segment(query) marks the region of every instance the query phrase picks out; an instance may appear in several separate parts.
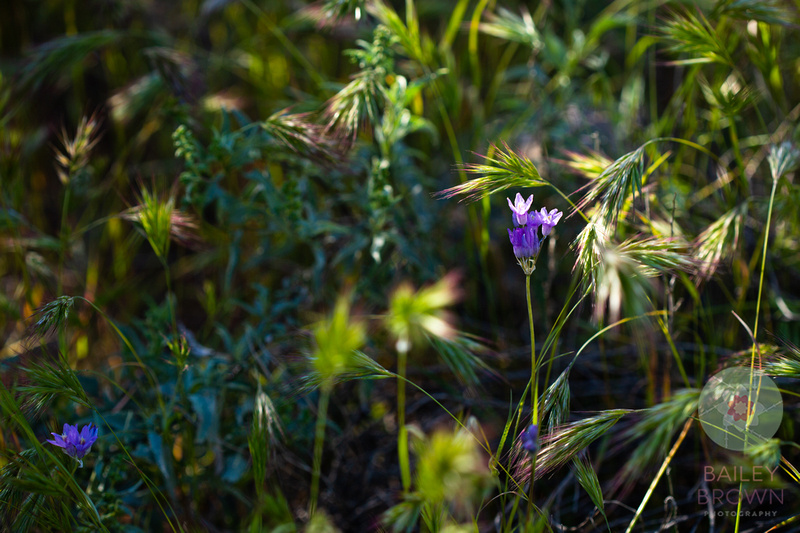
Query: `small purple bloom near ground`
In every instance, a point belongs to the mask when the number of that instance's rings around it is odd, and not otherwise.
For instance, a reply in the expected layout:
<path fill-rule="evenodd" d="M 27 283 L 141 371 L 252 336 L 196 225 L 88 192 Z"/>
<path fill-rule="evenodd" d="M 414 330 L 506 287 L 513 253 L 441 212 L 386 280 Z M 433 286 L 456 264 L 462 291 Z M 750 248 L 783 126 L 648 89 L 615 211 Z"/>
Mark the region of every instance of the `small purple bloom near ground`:
<path fill-rule="evenodd" d="M 65 423 L 61 434 L 53 433 L 54 439 L 46 442 L 62 448 L 63 452 L 75 459 L 79 462 L 80 467 L 83 467 L 82 459 L 90 450 L 93 443 L 97 440 L 98 434 L 98 428 L 91 423 L 85 426 L 78 432 L 77 425 L 73 426 Z"/>

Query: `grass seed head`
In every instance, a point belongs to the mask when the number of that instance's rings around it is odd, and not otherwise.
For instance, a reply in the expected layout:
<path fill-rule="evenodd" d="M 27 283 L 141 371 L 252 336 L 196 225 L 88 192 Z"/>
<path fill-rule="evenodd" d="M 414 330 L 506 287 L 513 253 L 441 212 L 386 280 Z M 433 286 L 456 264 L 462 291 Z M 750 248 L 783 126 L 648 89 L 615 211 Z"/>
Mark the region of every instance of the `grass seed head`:
<path fill-rule="evenodd" d="M 329 381 L 344 373 L 352 370 L 355 366 L 355 352 L 365 343 L 365 325 L 360 321 L 351 318 L 349 298 L 343 296 L 338 299 L 333 312 L 331 316 L 314 326 L 313 331 L 316 347 L 311 358 L 313 368 L 323 381 Z"/>
<path fill-rule="evenodd" d="M 457 274 L 451 272 L 434 284 L 416 291 L 410 283 L 403 283 L 394 292 L 391 298 L 389 314 L 386 319 L 387 327 L 397 340 L 397 351 L 409 351 L 411 343 L 420 341 L 426 334 L 443 339 L 451 339 L 455 337 L 456 331 L 452 325 L 452 321 L 445 308 L 457 302 L 460 297 Z"/>

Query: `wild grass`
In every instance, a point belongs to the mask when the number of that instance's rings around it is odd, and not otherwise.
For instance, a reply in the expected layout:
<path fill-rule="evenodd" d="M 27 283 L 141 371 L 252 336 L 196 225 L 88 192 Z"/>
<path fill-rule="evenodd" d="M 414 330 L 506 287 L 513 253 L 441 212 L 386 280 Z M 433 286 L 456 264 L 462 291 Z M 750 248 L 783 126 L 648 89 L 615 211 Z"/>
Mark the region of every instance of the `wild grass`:
<path fill-rule="evenodd" d="M 0 324 L 0 529 L 12 531 L 504 531 L 790 531 L 798 519 L 797 381 L 800 377 L 800 255 L 797 170 L 800 161 L 797 5 L 786 1 L 721 0 L 693 7 L 681 2 L 540 2 L 332 0 L 313 5 L 249 0 L 159 3 L 104 2 L 102 6 L 45 0 L 36 6 L 10 2 L 0 7 Z M 774 377 L 783 397 L 783 420 L 777 433 L 739 453 L 717 446 L 702 432 L 697 405 L 708 376 L 734 365 Z M 521 276 L 506 231 L 513 225 L 506 199 L 518 194 L 563 215 Z M 742 494 L 754 484 L 705 478 L 720 466 L 752 473 L 757 466 L 781 467 L 766 489 L 786 491 L 784 506 L 755 505 Z M 45 441 L 65 424 L 98 426 L 100 437 L 79 463 Z M 737 499 L 700 504 L 699 490 L 739 490 Z"/>

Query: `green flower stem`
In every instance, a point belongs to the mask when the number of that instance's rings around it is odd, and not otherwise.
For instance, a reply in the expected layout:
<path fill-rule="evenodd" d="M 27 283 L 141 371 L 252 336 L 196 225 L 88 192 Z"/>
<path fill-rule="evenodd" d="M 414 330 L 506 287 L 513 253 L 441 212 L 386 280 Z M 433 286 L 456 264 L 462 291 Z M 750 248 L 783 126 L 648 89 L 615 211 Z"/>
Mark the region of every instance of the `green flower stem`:
<path fill-rule="evenodd" d="M 173 339 L 169 344 L 171 351 L 176 363 L 178 373 L 176 381 L 176 394 L 173 394 L 166 411 L 165 412 L 163 430 L 164 437 L 169 435 L 169 427 L 171 423 L 171 416 L 179 399 L 185 404 L 187 401 L 183 384 L 183 376 L 186 365 L 185 356 L 180 352 L 182 351 L 177 321 L 177 313 L 175 304 L 177 297 L 173 292 L 171 281 L 171 272 L 166 257 L 159 255 L 159 258 L 164 268 L 166 284 L 168 309 L 170 314 Z"/>
<path fill-rule="evenodd" d="M 327 420 L 327 412 L 331 391 L 331 384 L 327 381 L 322 385 L 319 403 L 315 431 L 314 453 L 311 490 L 309 508 L 309 515 L 311 518 L 315 514 L 318 498 L 322 453 L 324 440 L 325 428 Z"/>
<path fill-rule="evenodd" d="M 538 377 L 536 357 L 534 326 L 532 310 L 530 286 L 530 275 L 526 275 L 526 292 L 529 323 L 531 339 L 531 381 L 532 385 L 531 390 L 532 397 L 531 401 L 532 407 L 532 424 L 538 427 Z M 529 513 L 532 514 L 534 506 L 534 489 L 535 473 L 536 453 L 531 454 L 531 473 L 528 496 L 529 502 Z"/>
<path fill-rule="evenodd" d="M 405 393 L 406 375 L 407 357 L 409 342 L 401 339 L 398 343 L 398 374 L 401 379 L 398 379 L 397 389 L 398 433 L 398 457 L 401 473 L 401 478 L 403 490 L 407 492 L 410 488 L 411 480 L 409 459 L 408 436 L 405 421 Z"/>
<path fill-rule="evenodd" d="M 488 0 L 481 0 L 476 7 L 473 13 L 470 23 L 470 28 L 468 46 L 472 76 L 472 83 L 476 88 L 480 88 L 481 84 L 480 65 L 480 60 L 478 52 L 478 33 L 480 25 L 480 21 L 483 11 L 487 8 Z"/>
<path fill-rule="evenodd" d="M 159 255 L 157 255 L 165 271 L 165 278 L 167 293 L 167 300 L 170 316 L 173 335 L 175 340 L 173 354 L 177 356 L 175 352 L 177 348 L 178 332 L 176 310 L 173 300 L 173 296 L 177 299 L 173 292 L 171 281 L 171 270 L 166 257 Z"/>
<path fill-rule="evenodd" d="M 531 392 L 532 414 L 532 424 L 538 425 L 538 387 L 536 359 L 536 353 L 534 335 L 534 324 L 533 319 L 530 286 L 530 275 L 526 275 L 526 291 L 530 333 L 531 335 L 531 377 L 532 387 Z"/>
<path fill-rule="evenodd" d="M 759 319 L 764 277 L 765 267 L 773 207 L 779 176 L 774 178 L 771 191 L 766 224 L 762 254 L 758 293 L 756 303 L 756 312 L 753 331 L 753 347 L 751 353 L 750 378 L 748 397 L 752 399 L 755 358 L 757 349 L 756 338 L 758 331 Z M 742 492 L 743 484 L 740 480 L 739 489 L 739 493 L 734 533 L 738 533 L 739 529 L 739 522 L 743 497 Z M 747 445 L 747 437 L 752 418 L 754 413 L 748 413 L 745 428 L 745 449 Z"/>

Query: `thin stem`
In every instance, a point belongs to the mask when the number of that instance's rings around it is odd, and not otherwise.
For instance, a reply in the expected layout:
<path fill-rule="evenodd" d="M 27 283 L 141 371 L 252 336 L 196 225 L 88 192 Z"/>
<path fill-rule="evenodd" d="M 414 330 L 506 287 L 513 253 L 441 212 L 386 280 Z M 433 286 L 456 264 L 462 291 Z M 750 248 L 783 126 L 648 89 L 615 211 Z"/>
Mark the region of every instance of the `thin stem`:
<path fill-rule="evenodd" d="M 65 189 L 62 207 L 61 218 L 60 237 L 60 241 L 58 263 L 57 288 L 57 296 L 63 295 L 64 266 L 67 250 L 70 240 L 70 231 L 67 223 L 68 213 L 71 196 L 71 188 L 68 182 Z M 60 328 L 58 332 L 58 343 L 59 349 L 62 353 L 67 354 L 68 350 L 66 332 L 64 328 Z"/>
<path fill-rule="evenodd" d="M 537 435 L 536 439 L 538 444 L 538 371 L 536 361 L 535 338 L 531 299 L 530 284 L 530 275 L 526 275 L 526 293 L 529 322 L 531 341 L 531 381 L 532 385 L 531 390 L 532 397 L 531 401 L 532 407 L 532 423 L 537 429 Z M 529 513 L 532 515 L 534 504 L 534 488 L 535 474 L 536 452 L 531 453 L 531 473 L 528 496 L 529 502 Z"/>
<path fill-rule="evenodd" d="M 401 473 L 401 478 L 403 490 L 407 492 L 409 490 L 411 482 L 407 431 L 405 423 L 405 391 L 408 344 L 408 340 L 400 340 L 398 343 L 398 374 L 401 379 L 398 379 L 397 391 L 398 429 L 398 457 Z"/>
<path fill-rule="evenodd" d="M 577 279 L 573 278 L 569 292 L 569 296 L 565 299 L 565 304 L 550 331 L 543 345 L 542 353 L 550 351 L 544 383 L 549 383 L 553 364 L 556 354 L 557 342 L 564 324 L 567 319 L 589 293 L 591 289 L 587 288 L 576 304 L 568 311 L 568 306 L 579 287 Z"/>
<path fill-rule="evenodd" d="M 534 330 L 530 286 L 530 275 L 526 275 L 526 291 L 530 333 L 531 337 L 531 375 L 532 387 L 531 392 L 532 414 L 532 423 L 538 426 L 538 387 L 535 343 Z"/>
<path fill-rule="evenodd" d="M 645 506 L 649 500 L 656 486 L 674 457 L 678 449 L 684 440 L 693 421 L 690 417 L 684 425 L 683 429 L 666 458 L 663 462 L 658 472 L 652 481 L 640 505 L 625 532 L 630 533 L 639 517 L 643 511 Z M 738 514 L 737 521 L 738 523 Z"/>
<path fill-rule="evenodd" d="M 171 277 L 170 268 L 166 258 L 159 255 L 159 258 L 164 268 L 167 293 L 167 301 L 171 319 L 171 325 L 175 342 L 178 338 L 178 332 L 176 310 L 173 301 L 173 293 L 171 283 Z"/>
<path fill-rule="evenodd" d="M 61 218 L 60 235 L 59 260 L 58 266 L 57 293 L 60 296 L 63 292 L 63 269 L 65 260 L 66 250 L 69 243 L 69 230 L 67 224 L 67 218 L 71 195 L 71 187 L 67 184 L 64 195 L 62 206 Z"/>
<path fill-rule="evenodd" d="M 470 23 L 470 29 L 468 43 L 468 48 L 469 52 L 473 86 L 478 90 L 481 85 L 481 76 L 480 61 L 478 55 L 478 33 L 482 14 L 488 4 L 488 0 L 480 0 L 473 13 Z"/>
<path fill-rule="evenodd" d="M 501 57 L 499 61 L 485 99 L 484 104 L 484 115 L 488 117 L 492 110 L 493 105 L 498 90 L 502 82 L 510 62 L 518 48 L 519 44 L 515 42 L 511 42 L 507 47 L 504 53 Z"/>
<path fill-rule="evenodd" d="M 583 218 L 585 222 L 589 223 L 591 221 L 584 212 L 560 189 L 556 186 L 549 182 L 548 181 L 548 185 L 554 190 L 570 205 L 574 212 Z"/>
<path fill-rule="evenodd" d="M 753 330 L 753 345 L 751 353 L 750 378 L 748 398 L 752 398 L 754 370 L 755 368 L 755 359 L 757 348 L 756 338 L 758 330 L 760 311 L 768 243 L 771 224 L 771 218 L 779 176 L 773 177 L 773 183 L 771 191 L 761 260 L 761 268 L 756 306 L 756 312 Z M 739 489 L 739 493 L 734 533 L 738 533 L 739 529 L 739 523 L 743 497 L 742 492 L 743 484 L 740 480 Z M 745 426 L 745 446 L 754 412 L 750 413 L 748 408 L 748 415 Z"/>
<path fill-rule="evenodd" d="M 330 396 L 330 385 L 326 383 L 322 388 L 319 401 L 315 432 L 313 467 L 311 490 L 309 509 L 309 516 L 313 516 L 316 510 L 318 498 L 321 463 L 325 429 L 327 418 L 327 412 Z"/>
<path fill-rule="evenodd" d="M 164 268 L 167 293 L 167 299 L 168 307 L 171 319 L 172 339 L 169 345 L 173 356 L 178 367 L 178 374 L 176 382 L 176 394 L 172 395 L 168 408 L 165 412 L 164 421 L 164 434 L 168 435 L 168 428 L 171 422 L 170 417 L 179 398 L 185 402 L 182 378 L 186 363 L 179 337 L 175 304 L 177 297 L 173 298 L 174 295 L 172 289 L 170 268 L 166 258 L 159 255 L 159 258 Z"/>

